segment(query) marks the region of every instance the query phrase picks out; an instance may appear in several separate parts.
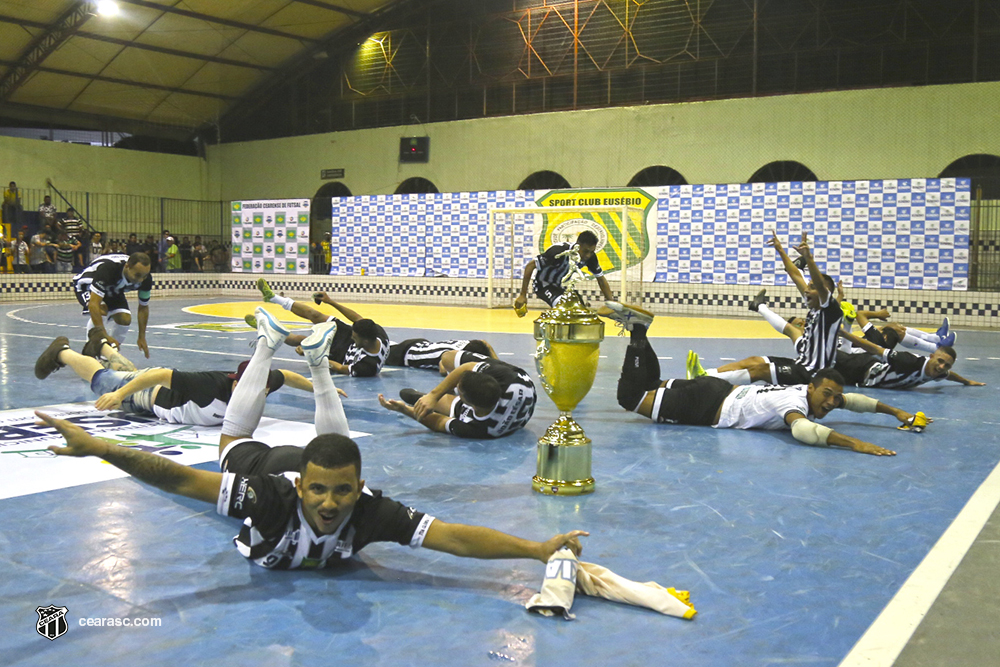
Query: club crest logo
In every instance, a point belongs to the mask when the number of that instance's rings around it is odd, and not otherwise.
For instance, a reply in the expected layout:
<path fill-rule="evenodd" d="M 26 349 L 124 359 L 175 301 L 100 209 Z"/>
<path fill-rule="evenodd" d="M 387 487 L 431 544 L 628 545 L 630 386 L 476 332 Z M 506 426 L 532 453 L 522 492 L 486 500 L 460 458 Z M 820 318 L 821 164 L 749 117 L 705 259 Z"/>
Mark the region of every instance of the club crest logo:
<path fill-rule="evenodd" d="M 42 636 L 50 640 L 54 640 L 66 633 L 68 629 L 68 624 L 65 617 L 68 611 L 67 607 L 58 607 L 49 605 L 44 607 L 40 606 L 35 609 L 39 616 L 36 626 L 37 632 Z"/>

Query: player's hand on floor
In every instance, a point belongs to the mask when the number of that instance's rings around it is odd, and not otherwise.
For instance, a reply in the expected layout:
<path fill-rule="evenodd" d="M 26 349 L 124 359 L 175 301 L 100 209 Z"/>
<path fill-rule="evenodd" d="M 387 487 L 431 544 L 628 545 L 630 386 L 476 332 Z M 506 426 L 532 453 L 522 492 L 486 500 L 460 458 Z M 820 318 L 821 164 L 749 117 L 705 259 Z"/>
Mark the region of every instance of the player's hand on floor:
<path fill-rule="evenodd" d="M 542 552 L 538 558 L 545 563 L 555 552 L 564 547 L 568 547 L 578 557 L 582 552 L 582 546 L 579 540 L 580 536 L 589 536 L 589 532 L 579 530 L 575 530 L 567 533 L 554 536 L 542 544 Z"/>
<path fill-rule="evenodd" d="M 853 444 L 852 449 L 857 452 L 879 456 L 895 456 L 896 452 L 892 450 L 886 449 L 873 444 L 861 441 L 858 441 Z"/>
<path fill-rule="evenodd" d="M 101 456 L 108 444 L 91 436 L 81 427 L 66 420 L 58 419 L 40 411 L 35 411 L 35 415 L 40 419 L 40 423 L 55 428 L 66 441 L 66 446 L 51 445 L 47 448 L 57 455 L 82 457 L 87 456 Z"/>
<path fill-rule="evenodd" d="M 380 405 L 388 410 L 403 413 L 405 412 L 406 404 L 399 400 L 386 399 L 382 393 L 378 394 L 378 398 Z"/>
<path fill-rule="evenodd" d="M 113 391 L 104 394 L 95 401 L 95 408 L 103 411 L 116 409 L 121 405 L 123 398 L 117 391 Z"/>

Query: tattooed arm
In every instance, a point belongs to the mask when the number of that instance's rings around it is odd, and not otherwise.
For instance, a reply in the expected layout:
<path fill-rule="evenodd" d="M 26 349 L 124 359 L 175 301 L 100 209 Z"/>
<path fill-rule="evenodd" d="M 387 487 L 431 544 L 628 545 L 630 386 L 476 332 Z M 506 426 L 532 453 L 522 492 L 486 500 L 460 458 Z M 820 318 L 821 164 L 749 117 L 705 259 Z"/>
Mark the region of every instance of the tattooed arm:
<path fill-rule="evenodd" d="M 54 428 L 66 439 L 66 447 L 52 445 L 49 449 L 57 455 L 78 457 L 95 456 L 104 460 L 139 480 L 168 492 L 216 504 L 222 480 L 221 473 L 200 470 L 181 465 L 161 456 L 111 444 L 90 435 L 81 427 L 64 420 L 57 419 L 36 410 L 35 415 L 45 424 Z"/>

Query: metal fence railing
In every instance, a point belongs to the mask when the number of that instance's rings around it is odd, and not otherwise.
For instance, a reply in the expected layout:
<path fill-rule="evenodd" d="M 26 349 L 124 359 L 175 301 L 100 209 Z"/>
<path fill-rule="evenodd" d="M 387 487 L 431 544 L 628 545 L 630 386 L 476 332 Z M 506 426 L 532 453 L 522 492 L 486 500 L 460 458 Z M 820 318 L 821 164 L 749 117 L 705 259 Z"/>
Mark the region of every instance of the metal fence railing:
<path fill-rule="evenodd" d="M 1000 200 L 982 200 L 980 188 L 972 202 L 970 246 L 970 289 L 984 291 L 1000 291 Z"/>

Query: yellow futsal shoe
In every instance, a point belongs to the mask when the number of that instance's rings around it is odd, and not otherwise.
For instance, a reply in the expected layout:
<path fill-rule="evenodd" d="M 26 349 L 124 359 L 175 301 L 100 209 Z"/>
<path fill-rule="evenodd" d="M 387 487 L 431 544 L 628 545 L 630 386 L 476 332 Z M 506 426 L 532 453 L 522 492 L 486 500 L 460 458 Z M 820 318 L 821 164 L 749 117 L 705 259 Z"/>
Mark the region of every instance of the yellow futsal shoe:
<path fill-rule="evenodd" d="M 259 278 L 257 282 L 257 288 L 261 293 L 263 301 L 268 302 L 275 296 L 274 293 L 267 282 L 264 278 Z"/>
<path fill-rule="evenodd" d="M 707 375 L 707 373 L 700 363 L 699 355 L 692 350 L 688 352 L 686 367 L 686 378 L 688 380 Z"/>
<path fill-rule="evenodd" d="M 255 330 L 257 329 L 257 322 L 256 318 L 253 314 L 249 314 L 244 317 L 245 323 L 249 326 Z"/>

